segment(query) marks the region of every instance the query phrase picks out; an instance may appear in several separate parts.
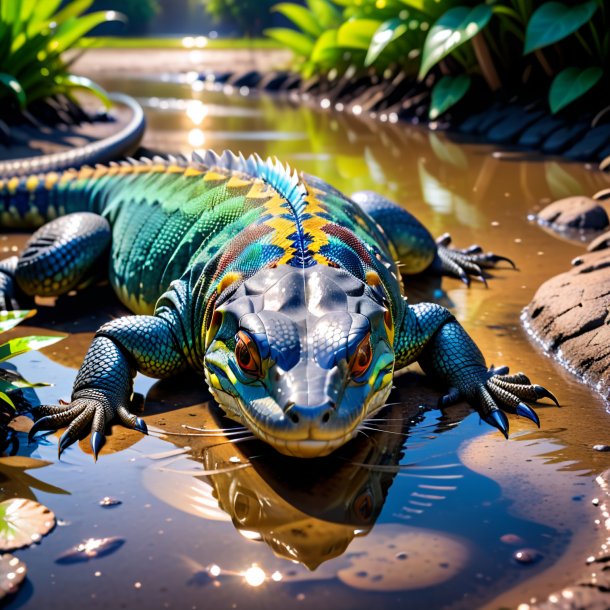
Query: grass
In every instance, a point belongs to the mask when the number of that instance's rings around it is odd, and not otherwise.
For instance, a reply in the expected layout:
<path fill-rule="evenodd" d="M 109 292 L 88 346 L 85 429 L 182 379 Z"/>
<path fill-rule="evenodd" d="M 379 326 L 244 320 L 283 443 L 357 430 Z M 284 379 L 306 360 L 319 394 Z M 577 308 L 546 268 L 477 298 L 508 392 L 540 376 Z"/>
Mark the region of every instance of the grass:
<path fill-rule="evenodd" d="M 132 49 L 181 49 L 198 50 L 205 49 L 220 50 L 243 49 L 281 49 L 281 45 L 275 41 L 266 39 L 232 38 L 219 38 L 211 39 L 204 36 L 187 36 L 178 38 L 151 38 L 96 37 L 95 40 L 86 38 L 81 42 L 80 47 L 91 48 Z"/>

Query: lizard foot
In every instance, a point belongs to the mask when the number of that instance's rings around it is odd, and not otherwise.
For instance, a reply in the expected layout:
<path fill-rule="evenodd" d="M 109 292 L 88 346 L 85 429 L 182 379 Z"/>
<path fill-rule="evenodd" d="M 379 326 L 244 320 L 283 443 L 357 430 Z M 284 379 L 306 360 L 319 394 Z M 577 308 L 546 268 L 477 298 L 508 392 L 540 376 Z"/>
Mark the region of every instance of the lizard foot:
<path fill-rule="evenodd" d="M 524 402 L 539 402 L 543 397 L 551 400 L 559 407 L 558 401 L 552 393 L 540 385 L 532 384 L 528 377 L 522 373 L 511 375 L 507 373 L 508 369 L 504 367 L 496 369 L 492 367 L 487 373 L 487 379 L 482 380 L 476 387 L 472 401 L 483 419 L 489 424 L 499 430 L 508 438 L 509 423 L 504 410 L 516 414 L 530 420 L 540 427 L 540 421 L 536 411 Z M 451 388 L 446 396 L 442 397 L 439 401 L 439 406 L 445 406 L 460 399 L 461 393 L 455 388 Z"/>
<path fill-rule="evenodd" d="M 67 428 L 60 438 L 58 446 L 58 458 L 65 449 L 78 440 L 86 430 L 91 429 L 90 443 L 96 460 L 105 440 L 104 434 L 105 426 L 116 416 L 124 426 L 138 430 L 143 433 L 147 433 L 146 423 L 140 418 L 129 412 L 125 406 L 113 407 L 105 396 L 99 392 L 88 391 L 86 396 L 79 397 L 76 395 L 73 401 L 66 405 L 43 405 L 35 408 L 33 412 L 37 418 L 28 435 L 30 442 L 36 433 L 41 430 L 54 430 L 67 425 Z"/>
<path fill-rule="evenodd" d="M 494 268 L 498 263 L 503 261 L 509 263 L 514 270 L 516 267 L 514 262 L 508 258 L 490 252 L 485 253 L 481 247 L 476 244 L 465 249 L 458 249 L 449 247 L 451 243 L 451 237 L 447 232 L 436 240 L 438 257 L 440 261 L 441 271 L 444 275 L 447 275 L 461 279 L 468 287 L 473 277 L 482 282 L 487 286 L 486 276 L 484 270 Z"/>

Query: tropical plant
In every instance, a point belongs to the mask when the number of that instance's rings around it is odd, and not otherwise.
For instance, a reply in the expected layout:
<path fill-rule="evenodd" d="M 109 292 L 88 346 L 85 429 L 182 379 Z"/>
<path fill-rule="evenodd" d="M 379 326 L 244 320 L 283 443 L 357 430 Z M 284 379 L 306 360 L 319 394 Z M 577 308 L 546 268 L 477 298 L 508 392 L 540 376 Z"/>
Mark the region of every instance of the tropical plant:
<path fill-rule="evenodd" d="M 379 74 L 400 70 L 421 81 L 431 75 L 433 84 L 429 115 L 433 119 L 445 112 L 468 94 L 477 74 L 491 91 L 503 90 L 510 94 L 523 92 L 524 86 L 547 94 L 551 112 L 556 113 L 596 89 L 601 90 L 605 77 L 607 90 L 610 71 L 610 21 L 604 0 L 582 0 L 568 4 L 552 0 L 372 0 L 306 0 L 307 8 L 286 1 L 274 8 L 294 23 L 297 29 L 277 28 L 267 30 L 268 35 L 293 50 L 300 68 L 306 76 L 316 73 L 323 74 L 353 66 L 362 70 L 373 69 Z"/>
<path fill-rule="evenodd" d="M 100 98 L 106 106 L 110 104 L 106 93 L 90 79 L 72 74 L 70 70 L 70 63 L 64 56 L 65 52 L 74 47 L 84 35 L 100 24 L 123 18 L 120 14 L 113 11 L 102 11 L 84 14 L 93 4 L 93 0 L 71 0 L 67 2 L 60 0 L 0 0 L 0 103 L 2 107 L 2 120 L 8 121 L 43 101 L 71 101 L 68 110 L 80 107 L 73 93 L 77 90 L 86 90 Z"/>
<path fill-rule="evenodd" d="M 10 439 L 8 424 L 17 413 L 28 406 L 20 394 L 20 390 L 49 385 L 43 382 L 33 383 L 28 381 L 15 372 L 0 368 L 0 455 L 4 450 Z M 61 340 L 64 336 L 35 336 L 16 337 L 0 345 L 0 363 L 27 352 L 49 346 Z M 17 310 L 13 311 L 0 311 L 0 333 L 6 332 L 37 312 L 34 310 Z M 19 400 L 15 400 L 15 393 L 19 396 Z"/>
<path fill-rule="evenodd" d="M 202 0 L 206 11 L 216 22 L 225 22 L 237 25 L 241 33 L 250 36 L 254 36 L 260 34 L 264 28 L 270 25 L 270 9 L 276 0 Z"/>

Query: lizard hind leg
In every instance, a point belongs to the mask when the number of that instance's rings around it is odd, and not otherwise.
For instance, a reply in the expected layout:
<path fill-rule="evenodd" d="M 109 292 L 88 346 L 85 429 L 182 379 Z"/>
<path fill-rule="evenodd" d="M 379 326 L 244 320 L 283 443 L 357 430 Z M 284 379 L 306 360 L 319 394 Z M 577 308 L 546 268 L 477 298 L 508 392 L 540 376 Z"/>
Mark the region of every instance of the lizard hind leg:
<path fill-rule="evenodd" d="M 110 226 L 104 218 L 96 214 L 81 211 L 61 217 L 48 223 L 36 231 L 29 240 L 18 260 L 14 274 L 17 285 L 26 294 L 32 296 L 59 296 L 84 285 L 92 277 L 96 264 L 108 249 L 111 237 Z"/>
<path fill-rule="evenodd" d="M 396 254 L 401 274 L 408 275 L 420 273 L 428 269 L 435 259 L 437 251 L 437 246 L 431 234 L 417 219 L 403 208 L 374 191 L 359 191 L 351 195 L 352 200 L 360 206 L 381 228 L 389 240 Z"/>

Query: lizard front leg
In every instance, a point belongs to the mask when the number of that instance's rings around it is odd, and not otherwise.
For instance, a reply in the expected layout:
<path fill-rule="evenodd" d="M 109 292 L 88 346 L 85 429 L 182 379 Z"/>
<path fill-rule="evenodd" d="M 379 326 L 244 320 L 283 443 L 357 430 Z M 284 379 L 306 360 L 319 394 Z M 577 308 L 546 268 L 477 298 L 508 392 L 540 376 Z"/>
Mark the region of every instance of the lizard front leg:
<path fill-rule="evenodd" d="M 30 436 L 43 429 L 55 429 L 68 425 L 59 442 L 58 455 L 86 431 L 91 428 L 91 446 L 96 459 L 103 444 L 105 427 L 116 416 L 123 425 L 146 433 L 147 429 L 143 420 L 130 413 L 128 409 L 132 395 L 133 381 L 136 371 L 155 378 L 164 378 L 175 374 L 186 367 L 187 363 L 174 334 L 171 321 L 164 316 L 130 316 L 118 319 L 102 326 L 96 334 L 76 378 L 70 404 L 61 406 L 42 405 L 34 411 L 39 418 L 30 431 Z"/>
<path fill-rule="evenodd" d="M 489 370 L 478 347 L 449 311 L 436 304 L 423 303 L 410 307 L 406 307 L 401 329 L 397 336 L 395 348 L 397 361 L 396 368 L 401 368 L 417 360 L 425 373 L 443 382 L 450 391 L 438 401 L 441 407 L 463 398 L 475 408 L 486 422 L 497 428 L 507 437 L 509 429 L 508 420 L 503 410 L 508 410 L 531 420 L 539 426 L 539 419 L 535 411 L 523 401 L 535 402 L 544 397 L 549 398 L 558 404 L 554 396 L 543 387 L 532 383 L 524 374 L 509 375 L 507 367 Z"/>

